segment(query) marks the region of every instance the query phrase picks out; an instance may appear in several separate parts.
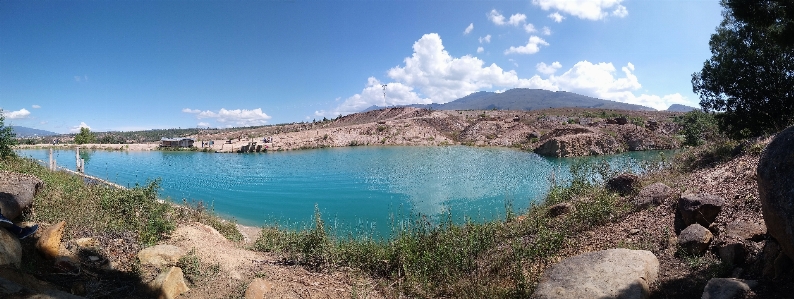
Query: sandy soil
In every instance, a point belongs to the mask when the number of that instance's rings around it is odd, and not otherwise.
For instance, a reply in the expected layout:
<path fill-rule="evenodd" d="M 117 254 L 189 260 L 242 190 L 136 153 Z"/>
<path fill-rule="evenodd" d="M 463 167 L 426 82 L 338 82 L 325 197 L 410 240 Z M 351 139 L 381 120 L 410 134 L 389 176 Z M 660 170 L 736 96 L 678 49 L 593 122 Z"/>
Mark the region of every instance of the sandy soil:
<path fill-rule="evenodd" d="M 298 265 L 284 265 L 276 255 L 246 250 L 246 243 L 240 244 L 229 241 L 212 228 L 199 223 L 179 226 L 168 242 L 187 250 L 193 249 L 203 263 L 220 265 L 220 273 L 212 279 L 205 283 L 198 284 L 178 298 L 225 298 L 242 291 L 256 278 L 261 278 L 272 283 L 272 289 L 265 295 L 269 298 L 350 298 L 356 295 L 362 298 L 383 298 L 375 289 L 375 283 L 363 275 L 358 275 L 355 271 L 348 269 L 341 269 L 330 272 L 310 272 Z M 246 235 L 246 240 L 254 241 L 257 237 L 258 229 L 249 227 L 242 227 L 241 231 Z"/>

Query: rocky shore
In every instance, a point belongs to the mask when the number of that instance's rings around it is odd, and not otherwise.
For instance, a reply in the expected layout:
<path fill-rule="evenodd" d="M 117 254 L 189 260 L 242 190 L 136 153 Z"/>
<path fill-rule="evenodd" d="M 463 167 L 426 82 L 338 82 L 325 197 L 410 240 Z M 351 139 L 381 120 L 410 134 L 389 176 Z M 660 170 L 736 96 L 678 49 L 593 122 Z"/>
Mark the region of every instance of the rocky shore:
<path fill-rule="evenodd" d="M 480 110 L 464 111 L 443 110 L 439 111 L 407 107 L 383 109 L 347 115 L 334 120 L 238 129 L 219 133 L 202 133 L 186 137 L 195 138 L 197 150 L 220 153 L 277 151 L 354 146 L 431 146 L 454 145 L 510 147 L 534 151 L 542 156 L 565 157 L 614 154 L 629 151 L 658 150 L 679 148 L 678 126 L 671 120 L 682 113 L 659 111 L 630 111 L 576 108 L 527 111 Z M 80 147 L 91 149 L 116 150 L 157 150 L 158 143 L 144 144 L 85 144 Z M 41 145 L 23 145 L 19 148 L 41 148 Z"/>

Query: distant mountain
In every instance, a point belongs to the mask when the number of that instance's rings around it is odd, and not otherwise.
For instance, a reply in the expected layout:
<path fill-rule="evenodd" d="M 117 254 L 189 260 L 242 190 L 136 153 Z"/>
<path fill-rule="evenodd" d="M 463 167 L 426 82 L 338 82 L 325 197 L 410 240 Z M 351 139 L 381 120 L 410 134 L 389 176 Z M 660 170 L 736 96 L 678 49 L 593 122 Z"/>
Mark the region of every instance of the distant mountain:
<path fill-rule="evenodd" d="M 699 110 L 699 108 L 683 105 L 677 104 L 673 104 L 665 111 L 676 112 L 688 112 L 694 110 Z"/>
<path fill-rule="evenodd" d="M 444 104 L 423 104 L 405 105 L 409 107 L 443 110 L 489 110 L 493 109 L 502 110 L 537 110 L 541 109 L 571 107 L 650 111 L 657 111 L 652 108 L 643 106 L 600 99 L 563 91 L 552 91 L 537 89 L 516 88 L 499 93 L 480 91 Z M 380 109 L 385 107 L 372 106 L 361 112 Z"/>
<path fill-rule="evenodd" d="M 17 137 L 35 137 L 59 135 L 59 134 L 54 132 L 25 127 L 19 126 L 10 126 Z"/>

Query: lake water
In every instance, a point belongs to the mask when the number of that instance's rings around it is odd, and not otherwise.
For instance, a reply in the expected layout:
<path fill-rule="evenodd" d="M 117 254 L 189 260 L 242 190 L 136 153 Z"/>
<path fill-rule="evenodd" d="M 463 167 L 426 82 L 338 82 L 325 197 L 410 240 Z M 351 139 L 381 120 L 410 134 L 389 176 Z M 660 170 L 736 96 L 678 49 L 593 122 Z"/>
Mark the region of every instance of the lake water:
<path fill-rule="evenodd" d="M 328 225 L 340 232 L 367 231 L 383 234 L 388 232 L 394 220 L 406 219 L 411 213 L 433 216 L 449 213 L 459 221 L 465 217 L 478 221 L 504 217 L 508 202 L 517 212 L 526 209 L 531 202 L 543 199 L 550 187 L 550 177 L 562 182 L 569 174 L 569 164 L 584 160 L 601 159 L 622 167 L 636 167 L 636 162 L 660 156 L 658 152 L 635 152 L 597 158 L 557 159 L 544 158 L 533 153 L 503 148 L 485 148 L 458 146 L 439 147 L 354 147 L 248 154 L 220 154 L 193 152 L 82 151 L 86 173 L 125 186 L 133 186 L 157 178 L 162 179 L 160 196 L 176 202 L 199 200 L 212 205 L 217 213 L 236 220 L 242 224 L 259 226 L 265 224 L 297 225 L 310 222 L 316 204 Z M 75 169 L 74 150 L 54 152 L 58 165 Z M 48 150 L 18 150 L 20 155 L 48 161 Z"/>

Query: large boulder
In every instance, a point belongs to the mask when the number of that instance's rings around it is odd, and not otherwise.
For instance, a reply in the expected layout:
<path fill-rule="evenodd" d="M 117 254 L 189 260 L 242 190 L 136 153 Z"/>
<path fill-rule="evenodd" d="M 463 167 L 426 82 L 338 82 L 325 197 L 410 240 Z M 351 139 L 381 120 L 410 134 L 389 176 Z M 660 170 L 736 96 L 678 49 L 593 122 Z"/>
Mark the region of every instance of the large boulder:
<path fill-rule="evenodd" d="M 785 253 L 790 257 L 794 257 L 794 150 L 794 127 L 789 127 L 781 132 L 767 145 L 760 158 L 757 169 L 757 177 L 759 197 L 768 234 L 776 239 Z"/>
<path fill-rule="evenodd" d="M 709 227 L 714 222 L 724 206 L 725 202 L 721 197 L 709 194 L 683 194 L 678 202 L 678 211 L 681 217 L 683 227 L 687 227 L 692 224 L 697 223 L 704 227 Z"/>
<path fill-rule="evenodd" d="M 687 252 L 694 255 L 700 255 L 708 248 L 713 238 L 712 233 L 707 229 L 699 224 L 695 223 L 683 230 L 678 237 L 678 245 Z"/>
<path fill-rule="evenodd" d="M 0 208 L 3 216 L 9 219 L 14 219 L 19 216 L 26 207 L 30 206 L 36 194 L 44 188 L 44 182 L 34 176 L 4 171 L 0 171 Z"/>
<path fill-rule="evenodd" d="M 534 295 L 538 298 L 648 298 L 650 294 L 649 286 L 656 281 L 659 268 L 659 261 L 651 252 L 642 250 L 616 249 L 611 249 L 587 253 L 565 259 L 553 266 L 544 273 Z"/>
<path fill-rule="evenodd" d="M 606 183 L 606 188 L 611 191 L 619 193 L 622 197 L 630 194 L 635 193 L 640 186 L 640 180 L 638 176 L 630 173 L 624 173 L 609 179 Z"/>
<path fill-rule="evenodd" d="M 5 229 L 0 228 L 0 266 L 11 265 L 19 269 L 21 262 L 22 252 L 22 248 L 20 242 L 17 237 L 12 234 Z"/>
<path fill-rule="evenodd" d="M 673 189 L 669 187 L 663 183 L 658 182 L 642 188 L 635 199 L 635 208 L 639 209 L 643 209 L 647 208 L 651 206 L 657 206 L 663 204 L 665 200 L 673 195 Z"/>

